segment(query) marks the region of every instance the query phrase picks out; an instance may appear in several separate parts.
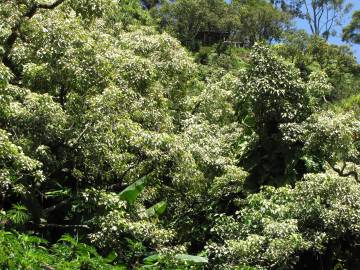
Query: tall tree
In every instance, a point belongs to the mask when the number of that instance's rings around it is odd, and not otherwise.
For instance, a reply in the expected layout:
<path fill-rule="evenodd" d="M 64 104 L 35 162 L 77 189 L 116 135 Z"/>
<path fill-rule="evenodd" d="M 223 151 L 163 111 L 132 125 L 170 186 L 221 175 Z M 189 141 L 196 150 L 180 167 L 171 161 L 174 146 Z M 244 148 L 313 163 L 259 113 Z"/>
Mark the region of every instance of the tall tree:
<path fill-rule="evenodd" d="M 343 30 L 343 35 L 342 37 L 344 41 L 360 44 L 360 10 L 358 10 L 354 12 L 352 16 L 352 19 L 349 25 L 346 26 Z"/>
<path fill-rule="evenodd" d="M 303 11 L 300 17 L 304 18 L 308 23 L 310 27 L 312 34 L 318 36 L 323 36 L 327 40 L 331 34 L 334 34 L 334 27 L 341 24 L 341 20 L 345 14 L 349 12 L 352 6 L 353 5 L 349 4 L 344 0 L 297 0 L 298 4 L 302 7 Z"/>
<path fill-rule="evenodd" d="M 192 50 L 197 50 L 200 45 L 210 45 L 216 43 L 221 43 L 225 40 L 230 43 L 246 47 L 251 47 L 256 41 L 267 41 L 279 38 L 284 27 L 288 22 L 288 14 L 275 8 L 265 0 L 234 0 L 229 4 L 222 0 L 179 0 L 175 2 L 166 1 L 159 10 L 157 14 L 161 21 L 161 27 L 172 33 L 186 46 Z"/>
<path fill-rule="evenodd" d="M 250 174 L 248 180 L 251 187 L 257 188 L 261 185 L 266 184 L 280 186 L 300 178 L 305 171 L 304 165 L 300 158 L 300 150 L 303 144 L 297 140 L 291 141 L 286 139 L 283 128 L 301 123 L 310 116 L 314 109 L 313 100 L 321 97 L 328 87 L 325 76 L 314 76 L 307 82 L 301 80 L 298 70 L 293 66 L 277 57 L 268 47 L 256 45 L 252 51 L 250 67 L 238 91 L 238 98 L 237 109 L 239 120 L 249 126 L 253 133 L 256 142 L 250 146 L 242 157 L 240 162 Z"/>
<path fill-rule="evenodd" d="M 261 0 L 234 0 L 229 6 L 225 20 L 226 26 L 229 33 L 229 41 L 230 41 L 245 47 L 249 47 L 253 46 L 255 42 L 262 41 L 270 41 L 275 39 L 279 39 L 284 28 L 288 25 L 289 19 L 288 13 L 280 11 L 265 1 Z"/>
<path fill-rule="evenodd" d="M 289 0 L 291 1 L 283 0 L 270 0 L 270 2 L 274 7 L 290 14 L 293 16 L 297 16 L 300 14 L 301 10 L 301 3 L 298 2 L 300 1 L 294 0 Z"/>
<path fill-rule="evenodd" d="M 168 31 L 178 38 L 183 44 L 192 50 L 196 50 L 202 42 L 209 43 L 208 40 L 217 41 L 224 31 L 222 27 L 222 23 L 225 13 L 227 5 L 224 0 L 179 0 L 174 2 L 167 0 L 156 13 L 160 20 L 162 28 Z"/>

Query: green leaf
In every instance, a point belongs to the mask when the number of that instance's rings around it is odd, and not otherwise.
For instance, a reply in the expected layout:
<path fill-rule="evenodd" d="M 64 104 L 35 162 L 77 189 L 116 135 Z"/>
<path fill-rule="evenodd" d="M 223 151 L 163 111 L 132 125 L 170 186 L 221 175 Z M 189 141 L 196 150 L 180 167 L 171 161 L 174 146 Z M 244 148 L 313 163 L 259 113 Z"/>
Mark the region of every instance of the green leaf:
<path fill-rule="evenodd" d="M 146 210 L 148 216 L 151 217 L 156 215 L 158 216 L 162 215 L 165 211 L 167 207 L 167 202 L 165 201 L 161 201 L 152 206 Z"/>
<path fill-rule="evenodd" d="M 194 263 L 198 264 L 204 264 L 208 263 L 208 259 L 205 257 L 191 255 L 185 254 L 178 254 L 174 257 L 177 259 L 186 262 Z"/>
<path fill-rule="evenodd" d="M 126 270 L 127 268 L 127 266 L 123 265 L 115 265 L 117 266 L 113 266 L 112 269 L 115 270 Z"/>
<path fill-rule="evenodd" d="M 71 193 L 71 189 L 67 188 L 65 189 L 63 189 L 51 191 L 45 193 L 46 197 L 50 198 L 55 197 L 61 197 L 69 195 Z"/>
<path fill-rule="evenodd" d="M 129 204 L 133 204 L 140 193 L 141 193 L 145 186 L 146 182 L 146 178 L 144 177 L 143 177 L 127 187 L 120 193 L 120 199 L 121 199 L 128 202 Z"/>
<path fill-rule="evenodd" d="M 160 259 L 160 255 L 157 253 L 152 255 L 151 255 L 143 259 L 143 262 L 148 265 L 150 264 L 154 264 L 155 263 Z"/>
<path fill-rule="evenodd" d="M 110 252 L 104 260 L 106 263 L 110 263 L 114 261 L 117 257 L 118 256 L 116 252 L 115 251 L 111 251 L 113 252 Z"/>
<path fill-rule="evenodd" d="M 77 246 L 78 244 L 78 243 L 71 235 L 67 234 L 63 235 L 58 241 L 59 242 L 66 242 L 72 245 L 73 246 Z"/>
<path fill-rule="evenodd" d="M 30 219 L 30 215 L 28 214 L 27 209 L 24 205 L 18 204 L 14 204 L 12 207 L 12 209 L 8 211 L 7 216 L 7 218 L 17 225 L 23 225 L 27 221 Z"/>

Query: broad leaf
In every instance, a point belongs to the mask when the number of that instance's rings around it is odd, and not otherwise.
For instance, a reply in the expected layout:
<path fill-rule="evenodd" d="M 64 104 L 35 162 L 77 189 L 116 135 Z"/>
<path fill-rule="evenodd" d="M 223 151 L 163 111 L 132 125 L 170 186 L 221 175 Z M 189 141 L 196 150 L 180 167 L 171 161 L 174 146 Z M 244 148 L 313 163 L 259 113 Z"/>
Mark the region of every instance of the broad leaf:
<path fill-rule="evenodd" d="M 130 204 L 133 204 L 140 193 L 141 193 L 145 186 L 146 180 L 146 178 L 141 178 L 123 190 L 120 194 L 120 198 L 125 201 L 126 201 Z"/>
<path fill-rule="evenodd" d="M 158 216 L 162 215 L 165 211 L 167 207 L 167 203 L 166 201 L 162 201 L 158 203 L 157 203 L 146 210 L 147 214 L 149 217 Z"/>
<path fill-rule="evenodd" d="M 154 254 L 149 256 L 143 259 L 143 261 L 146 265 L 150 265 L 155 263 L 160 259 L 160 255 L 157 253 Z"/>
<path fill-rule="evenodd" d="M 204 264 L 208 263 L 208 259 L 205 257 L 191 255 L 185 254 L 178 254 L 174 257 L 177 259 L 185 262 L 196 263 L 202 264 L 203 262 Z"/>

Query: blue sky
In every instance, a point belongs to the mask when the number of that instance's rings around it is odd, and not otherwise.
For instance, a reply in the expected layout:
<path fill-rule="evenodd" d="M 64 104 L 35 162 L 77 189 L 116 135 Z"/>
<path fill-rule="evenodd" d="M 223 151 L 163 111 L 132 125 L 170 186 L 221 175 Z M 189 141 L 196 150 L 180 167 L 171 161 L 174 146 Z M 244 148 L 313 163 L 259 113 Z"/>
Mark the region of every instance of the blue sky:
<path fill-rule="evenodd" d="M 350 22 L 352 14 L 355 10 L 360 10 L 360 0 L 347 0 L 347 3 L 351 3 L 353 6 L 351 12 L 344 17 L 341 23 L 343 25 L 335 27 L 335 29 L 337 32 L 337 36 L 329 38 L 329 42 L 333 44 L 342 45 L 347 45 L 346 43 L 342 42 L 341 37 L 342 28 L 348 24 Z M 307 31 L 307 32 L 311 32 L 308 23 L 304 20 L 297 19 L 296 21 L 295 19 L 295 27 L 298 29 L 303 29 Z M 352 49 L 356 57 L 358 62 L 360 63 L 360 45 L 350 44 L 350 46 Z M 224 0 L 227 2 L 231 2 L 231 0 Z"/>
<path fill-rule="evenodd" d="M 360 0 L 348 0 L 347 3 L 352 3 L 353 7 L 350 13 L 344 17 L 342 21 L 342 25 L 335 28 L 335 29 L 338 33 L 337 36 L 329 38 L 329 42 L 335 44 L 340 45 L 347 44 L 341 41 L 341 29 L 350 22 L 352 14 L 355 10 L 360 10 Z M 295 21 L 295 27 L 299 29 L 303 29 L 309 32 L 310 32 L 310 29 L 306 21 L 299 19 Z M 360 63 L 360 45 L 351 45 L 358 62 Z"/>

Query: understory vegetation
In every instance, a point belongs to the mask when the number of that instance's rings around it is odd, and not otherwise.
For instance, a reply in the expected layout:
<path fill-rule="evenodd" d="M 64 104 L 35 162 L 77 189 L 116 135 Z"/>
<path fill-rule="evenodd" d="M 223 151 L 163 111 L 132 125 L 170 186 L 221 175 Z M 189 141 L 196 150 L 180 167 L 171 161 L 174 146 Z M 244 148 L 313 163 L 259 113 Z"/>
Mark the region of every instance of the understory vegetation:
<path fill-rule="evenodd" d="M 293 20 L 297 17 L 311 19 L 309 14 L 301 14 L 303 1 L 234 0 L 230 3 L 220 0 L 143 1 L 134 0 L 0 0 L 0 269 L 68 270 L 147 269 L 217 269 L 221 270 L 310 269 L 360 269 L 360 67 L 349 46 L 331 45 L 327 40 L 332 30 L 308 32 L 295 30 Z M 342 1 L 313 1 L 317 13 L 332 9 L 336 15 L 346 11 Z M 344 28 L 343 39 L 356 43 L 359 39 L 358 12 L 354 12 L 352 23 Z"/>

